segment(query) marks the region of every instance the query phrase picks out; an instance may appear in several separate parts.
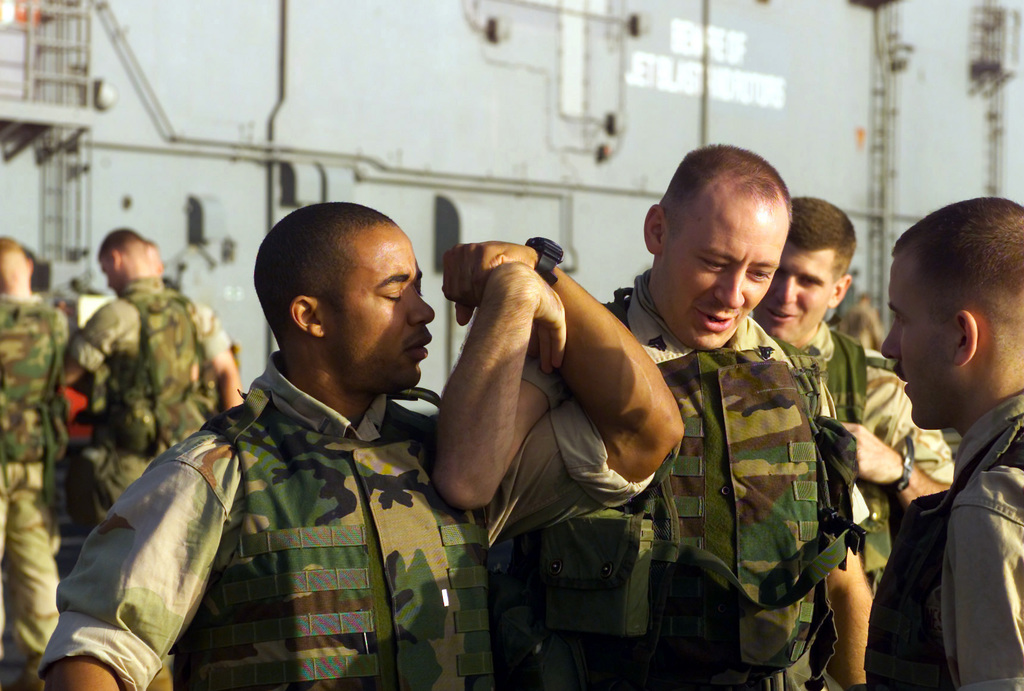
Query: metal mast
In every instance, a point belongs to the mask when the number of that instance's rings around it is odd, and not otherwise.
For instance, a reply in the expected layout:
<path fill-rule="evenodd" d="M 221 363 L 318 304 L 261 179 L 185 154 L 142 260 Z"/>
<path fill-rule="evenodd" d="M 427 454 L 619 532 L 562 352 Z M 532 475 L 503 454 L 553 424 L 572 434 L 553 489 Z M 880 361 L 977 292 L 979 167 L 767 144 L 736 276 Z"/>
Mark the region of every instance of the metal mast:
<path fill-rule="evenodd" d="M 898 0 L 851 0 L 851 4 L 872 8 L 874 17 L 870 111 L 868 251 L 866 290 L 885 319 L 888 281 L 890 250 L 893 240 L 892 219 L 895 208 L 896 146 L 898 107 L 898 76 L 906 67 L 911 47 L 900 40 L 899 30 L 900 8 Z"/>
<path fill-rule="evenodd" d="M 986 193 L 990 196 L 999 196 L 1002 183 L 1003 161 L 1004 108 L 1003 87 L 1015 74 L 1010 68 L 1016 63 L 1019 42 L 1020 14 L 997 5 L 995 0 L 984 0 L 972 9 L 970 33 L 969 94 L 979 94 L 987 99 L 986 120 L 988 125 Z"/>

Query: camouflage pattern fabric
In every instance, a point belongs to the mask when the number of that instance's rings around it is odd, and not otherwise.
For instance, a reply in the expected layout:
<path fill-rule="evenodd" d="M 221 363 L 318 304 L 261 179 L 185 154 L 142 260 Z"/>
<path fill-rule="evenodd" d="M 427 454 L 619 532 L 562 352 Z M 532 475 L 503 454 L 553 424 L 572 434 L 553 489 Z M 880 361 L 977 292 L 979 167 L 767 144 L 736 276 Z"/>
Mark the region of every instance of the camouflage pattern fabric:
<path fill-rule="evenodd" d="M 194 309 L 189 301 L 175 291 L 166 288 L 158 292 L 128 291 L 123 297 L 138 309 L 141 319 L 138 355 L 133 358 L 120 354 L 111 357 L 109 364 L 111 375 L 108 385 L 108 424 L 104 426 L 117 448 L 142 455 L 155 456 L 200 427 L 205 419 L 198 404 L 199 370 L 202 357 Z"/>
<path fill-rule="evenodd" d="M 514 596 L 504 612 L 495 612 L 502 636 L 499 660 L 512 670 L 502 681 L 509 688 L 552 689 L 548 682 L 566 671 L 545 669 L 558 661 L 541 659 L 555 637 L 570 648 L 569 659 L 585 659 L 586 683 L 595 688 L 677 689 L 705 685 L 741 685 L 780 677 L 814 640 L 812 671 L 816 677 L 826 664 L 834 637 L 823 580 L 847 555 L 847 522 L 832 518 L 828 529 L 819 523 L 819 511 L 834 509 L 847 518 L 851 515 L 849 496 L 856 468 L 852 436 L 834 422 L 819 429 L 818 416 L 831 410 L 831 399 L 821 385 L 821 362 L 797 351 L 784 351 L 750 320 L 743 321 L 728 349 L 698 352 L 676 343 L 669 330 L 643 298 L 646 276 L 639 276 L 634 290 L 640 290 L 640 323 L 632 321 L 631 290 L 618 291 L 610 309 L 629 326 L 661 370 L 680 407 L 686 432 L 676 455 L 665 462 L 648 489 L 622 508 L 624 521 L 642 515 L 654 530 L 647 556 L 641 531 L 639 554 L 628 559 L 649 569 L 650 622 L 645 636 L 615 636 L 616 621 L 596 635 L 593 620 L 613 616 L 607 608 L 588 616 L 588 633 L 566 625 L 556 596 L 538 607 L 535 598 Z M 572 551 L 616 554 L 611 544 L 596 548 L 589 543 L 563 547 L 560 559 L 545 558 L 540 547 L 542 580 L 550 584 L 553 563 L 563 572 L 580 570 Z M 539 579 L 531 572 L 530 555 L 539 552 L 526 537 L 518 542 L 512 574 L 529 588 Z M 617 558 L 607 559 L 609 580 L 625 580 L 631 593 L 636 584 L 618 574 Z M 516 641 L 535 644 L 534 650 L 518 650 L 509 645 Z M 532 621 L 522 613 L 530 607 L 537 613 Z M 502 592 L 494 600 L 505 606 Z M 558 527 L 563 537 L 574 532 Z"/>
<path fill-rule="evenodd" d="M 910 436 L 914 442 L 916 468 L 937 482 L 948 483 L 952 481 L 952 454 L 940 431 L 919 429 L 911 420 L 911 405 L 904 391 L 904 386 L 892 369 L 892 364 L 875 351 L 866 352 L 860 344 L 822 324 L 806 348 L 809 353 L 827 359 L 828 387 L 837 402 L 836 418 L 842 421 L 862 424 L 873 434 L 901 454 L 906 447 L 905 439 Z M 866 574 L 873 586 L 877 585 L 892 550 L 892 540 L 899 527 L 902 508 L 892 489 L 865 481 L 857 481 L 868 507 L 869 515 L 861 524 L 867 533 L 862 554 Z"/>
<path fill-rule="evenodd" d="M 0 429 L 2 433 L 0 452 L 3 462 L 45 462 L 49 464 L 63 454 L 67 439 L 66 424 L 67 405 L 60 390 L 63 383 L 63 357 L 68 338 L 67 320 L 55 308 L 38 301 L 0 300 Z"/>
<path fill-rule="evenodd" d="M 244 477 L 246 511 L 237 552 L 215 585 L 208 591 L 190 627 L 175 649 L 176 682 L 188 689 L 279 688 L 328 689 L 488 689 L 493 686 L 486 606 L 486 531 L 476 515 L 449 508 L 434 491 L 422 466 L 427 450 L 422 441 L 392 431 L 376 443 L 318 435 L 270 407 L 260 414 L 262 391 L 247 396 L 248 419 L 233 421 L 218 417 L 209 426 L 235 438 Z"/>
<path fill-rule="evenodd" d="M 39 658 L 57 622 L 55 594 L 59 579 L 54 553 L 59 540 L 53 506 L 53 467 L 56 459 L 63 455 L 66 438 L 66 404 L 59 388 L 63 380 L 63 355 L 68 336 L 66 320 L 56 309 L 36 300 L 28 302 L 0 299 L 0 455 L 3 461 L 3 481 L 0 485 L 0 555 L 5 556 L 5 579 L 8 601 L 13 611 L 14 639 L 21 652 L 30 660 Z M 4 625 L 4 613 L 0 611 L 0 628 Z"/>

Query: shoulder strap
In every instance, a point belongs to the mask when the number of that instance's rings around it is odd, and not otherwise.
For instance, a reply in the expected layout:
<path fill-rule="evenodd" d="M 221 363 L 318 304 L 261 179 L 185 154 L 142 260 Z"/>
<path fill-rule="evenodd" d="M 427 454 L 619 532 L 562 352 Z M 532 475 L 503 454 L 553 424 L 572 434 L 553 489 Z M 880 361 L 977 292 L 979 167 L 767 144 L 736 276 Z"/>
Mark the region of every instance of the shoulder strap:
<path fill-rule="evenodd" d="M 625 325 L 628 327 L 628 307 L 633 291 L 632 286 L 615 290 L 613 296 L 613 301 L 605 304 L 609 311 Z"/>

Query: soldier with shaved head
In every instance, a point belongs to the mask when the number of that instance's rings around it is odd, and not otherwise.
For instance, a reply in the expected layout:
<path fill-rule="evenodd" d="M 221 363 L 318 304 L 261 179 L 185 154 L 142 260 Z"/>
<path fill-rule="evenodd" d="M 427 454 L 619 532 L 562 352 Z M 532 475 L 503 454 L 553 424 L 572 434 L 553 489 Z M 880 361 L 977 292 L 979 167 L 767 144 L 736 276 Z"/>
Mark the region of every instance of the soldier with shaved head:
<path fill-rule="evenodd" d="M 681 425 L 658 411 L 672 400 L 649 360 L 610 314 L 553 265 L 474 265 L 472 248 L 455 248 L 445 257 L 445 291 L 465 318 L 476 312 L 462 355 L 443 395 L 438 421 L 399 405 L 398 399 L 437 397 L 415 388 L 431 337 L 428 326 L 436 314 L 421 295 L 422 276 L 409 238 L 392 219 L 362 205 L 337 202 L 304 207 L 283 218 L 263 240 L 255 264 L 255 285 L 264 313 L 280 347 L 239 405 L 157 458 L 87 540 L 77 567 L 58 591 L 61 619 L 43 662 L 48 689 L 144 689 L 166 652 L 173 652 L 176 689 L 489 689 L 493 686 L 485 560 L 490 542 L 630 498 L 642 489 L 681 435 Z M 541 362 L 526 358 L 533 339 Z"/>

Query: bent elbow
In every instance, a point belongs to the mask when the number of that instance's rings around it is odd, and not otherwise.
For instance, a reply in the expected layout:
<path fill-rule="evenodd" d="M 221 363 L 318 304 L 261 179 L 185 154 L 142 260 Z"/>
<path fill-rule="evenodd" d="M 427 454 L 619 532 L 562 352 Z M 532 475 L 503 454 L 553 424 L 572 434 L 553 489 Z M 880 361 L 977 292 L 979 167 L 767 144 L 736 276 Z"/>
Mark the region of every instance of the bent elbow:
<path fill-rule="evenodd" d="M 471 483 L 464 482 L 445 476 L 448 474 L 442 473 L 433 477 L 433 484 L 436 490 L 443 500 L 452 507 L 461 510 L 473 510 L 483 508 L 489 501 L 491 497 L 486 497 Z"/>

